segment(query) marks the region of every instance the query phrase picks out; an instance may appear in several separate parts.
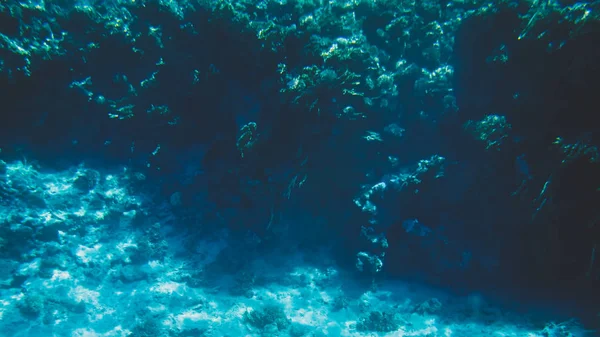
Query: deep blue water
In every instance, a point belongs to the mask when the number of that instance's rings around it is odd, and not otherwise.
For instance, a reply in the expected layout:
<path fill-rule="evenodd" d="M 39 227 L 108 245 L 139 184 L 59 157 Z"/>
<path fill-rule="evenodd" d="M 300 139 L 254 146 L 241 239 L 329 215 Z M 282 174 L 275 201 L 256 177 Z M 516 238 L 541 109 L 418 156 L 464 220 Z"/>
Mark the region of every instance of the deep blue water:
<path fill-rule="evenodd" d="M 598 101 L 600 70 L 600 2 L 546 1 L 226 1 L 24 1 L 2 1 L 0 14 L 0 336 L 595 336 L 600 325 L 600 171 Z"/>

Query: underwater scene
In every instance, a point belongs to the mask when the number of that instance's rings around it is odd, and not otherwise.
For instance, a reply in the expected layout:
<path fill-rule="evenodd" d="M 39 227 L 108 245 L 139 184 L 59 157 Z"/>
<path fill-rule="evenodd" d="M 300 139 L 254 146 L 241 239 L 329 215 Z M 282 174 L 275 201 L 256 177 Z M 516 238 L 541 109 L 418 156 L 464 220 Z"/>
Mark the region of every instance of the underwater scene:
<path fill-rule="evenodd" d="M 0 337 L 600 337 L 600 1 L 537 0 L 1 0 L 0 5 Z"/>

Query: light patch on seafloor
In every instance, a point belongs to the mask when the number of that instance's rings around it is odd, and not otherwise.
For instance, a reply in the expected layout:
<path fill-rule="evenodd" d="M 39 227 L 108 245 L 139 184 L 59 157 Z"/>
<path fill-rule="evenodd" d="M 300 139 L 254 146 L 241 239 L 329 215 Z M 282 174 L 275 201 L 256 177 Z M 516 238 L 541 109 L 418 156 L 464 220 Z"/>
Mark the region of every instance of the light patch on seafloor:
<path fill-rule="evenodd" d="M 134 238 L 133 236 L 129 236 L 124 242 L 119 242 L 116 246 L 116 248 L 120 253 L 125 254 L 127 249 L 130 248 L 137 248 L 138 246 L 136 242 L 135 244 Z"/>
<path fill-rule="evenodd" d="M 97 259 L 100 254 L 99 250 L 102 248 L 102 244 L 97 244 L 92 247 L 92 248 L 81 245 L 77 248 L 75 255 L 79 258 L 80 261 L 86 264 L 92 262 L 96 259 Z"/>
<path fill-rule="evenodd" d="M 157 304 L 153 305 L 149 305 L 147 308 L 150 312 L 155 313 L 167 312 L 169 308 L 163 304 Z"/>
<path fill-rule="evenodd" d="M 47 223 L 52 219 L 52 215 L 51 213 L 46 211 L 38 215 L 42 218 L 45 223 Z"/>
<path fill-rule="evenodd" d="M 123 197 L 125 194 L 124 189 L 122 188 L 114 188 L 108 190 L 104 193 L 106 197 L 111 198 L 119 199 Z"/>
<path fill-rule="evenodd" d="M 66 280 L 71 278 L 71 276 L 68 271 L 54 270 L 53 273 L 53 275 L 51 279 L 53 281 L 62 280 Z"/>
<path fill-rule="evenodd" d="M 329 303 L 333 301 L 334 299 L 330 294 L 325 291 L 319 291 L 320 299 L 318 299 L 324 303 Z"/>
<path fill-rule="evenodd" d="M 327 323 L 327 318 L 328 318 L 326 313 L 324 309 L 319 310 L 315 310 L 311 307 L 306 309 L 302 308 L 294 311 L 290 317 L 290 321 L 297 323 L 310 326 L 318 326 L 323 325 Z"/>
<path fill-rule="evenodd" d="M 5 300 L 0 300 L 0 320 L 4 319 L 3 318 L 4 313 L 6 310 L 6 306 L 7 308 L 10 304 L 11 303 Z"/>
<path fill-rule="evenodd" d="M 52 195 L 56 195 L 67 191 L 72 188 L 72 184 L 58 183 L 51 182 L 46 184 L 45 185 L 48 194 Z"/>
<path fill-rule="evenodd" d="M 151 260 L 153 261 L 148 261 L 148 263 L 147 263 L 150 268 L 154 270 L 157 269 L 164 269 L 165 267 L 165 266 L 161 261 L 157 260 Z"/>
<path fill-rule="evenodd" d="M 32 261 L 28 263 L 21 265 L 18 272 L 19 274 L 24 276 L 27 275 L 32 275 L 36 274 L 39 270 L 41 265 L 41 258 L 37 258 Z"/>
<path fill-rule="evenodd" d="M 105 218 L 106 214 L 106 212 L 104 211 L 99 211 L 101 210 L 94 212 L 94 218 L 97 220 L 103 220 Z"/>
<path fill-rule="evenodd" d="M 171 294 L 176 293 L 180 295 L 184 290 L 185 286 L 184 284 L 170 281 L 166 282 L 162 282 L 155 285 L 150 288 L 151 291 L 159 293 L 173 295 Z"/>
<path fill-rule="evenodd" d="M 54 211 L 52 212 L 46 211 L 38 214 L 42 220 L 43 223 L 47 225 L 53 224 L 59 222 L 65 221 L 66 217 L 66 213 L 62 211 Z"/>
<path fill-rule="evenodd" d="M 33 167 L 32 165 L 26 163 L 21 161 L 17 161 L 11 165 L 7 165 L 7 171 L 8 171 L 13 174 L 18 173 L 20 173 L 24 175 L 37 175 L 38 173 Z"/>
<path fill-rule="evenodd" d="M 242 303 L 238 303 L 225 313 L 225 316 L 232 317 L 236 319 L 239 319 L 243 318 L 244 314 L 249 311 L 250 311 L 254 310 L 250 307 L 249 307 Z"/>
<path fill-rule="evenodd" d="M 44 282 L 44 285 L 48 288 L 52 287 L 53 283 L 57 283 L 61 281 L 71 280 L 73 278 L 72 277 L 68 271 L 64 271 L 58 270 L 54 269 L 56 270 L 53 270 L 52 277 L 48 280 Z"/>
<path fill-rule="evenodd" d="M 73 214 L 79 217 L 81 217 L 85 216 L 87 212 L 85 208 L 83 207 L 84 206 L 80 207 L 77 211 L 73 212 Z"/>
<path fill-rule="evenodd" d="M 407 331 L 407 330 L 402 329 L 400 330 L 387 335 L 387 336 L 392 337 L 401 337 L 422 336 L 426 337 L 431 336 L 436 336 L 438 331 L 439 330 L 435 327 L 426 327 L 428 328 Z"/>
<path fill-rule="evenodd" d="M 217 316 L 210 315 L 204 311 L 199 312 L 190 310 L 191 311 L 186 311 L 177 315 L 172 315 L 171 321 L 176 322 L 177 329 L 183 329 L 186 324 L 204 322 L 208 323 L 219 324 L 222 322 L 222 318 Z"/>
<path fill-rule="evenodd" d="M 211 308 L 211 309 L 216 310 L 219 306 L 218 302 L 214 301 L 209 301 L 207 305 Z"/>
<path fill-rule="evenodd" d="M 261 296 L 270 301 L 277 302 L 282 305 L 283 305 L 286 310 L 290 310 L 294 307 L 293 298 L 294 300 L 293 291 L 296 295 L 300 295 L 297 289 L 289 289 L 285 288 L 287 289 L 275 292 L 268 290 L 264 291 Z"/>
<path fill-rule="evenodd" d="M 95 306 L 99 306 L 99 300 L 100 294 L 99 292 L 88 289 L 81 286 L 77 286 L 69 291 L 69 297 L 79 303 L 81 302 L 91 304 Z"/>
<path fill-rule="evenodd" d="M 74 330 L 70 337 L 126 337 L 131 336 L 131 331 L 124 329 L 120 326 L 118 326 L 107 332 L 103 333 L 97 333 L 95 330 L 87 328 L 81 328 Z"/>

